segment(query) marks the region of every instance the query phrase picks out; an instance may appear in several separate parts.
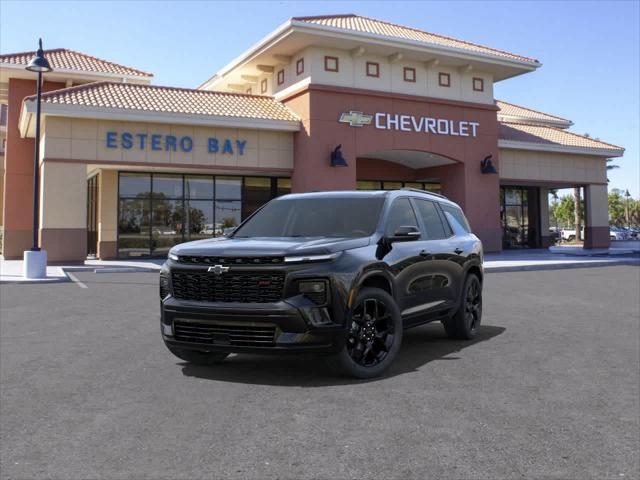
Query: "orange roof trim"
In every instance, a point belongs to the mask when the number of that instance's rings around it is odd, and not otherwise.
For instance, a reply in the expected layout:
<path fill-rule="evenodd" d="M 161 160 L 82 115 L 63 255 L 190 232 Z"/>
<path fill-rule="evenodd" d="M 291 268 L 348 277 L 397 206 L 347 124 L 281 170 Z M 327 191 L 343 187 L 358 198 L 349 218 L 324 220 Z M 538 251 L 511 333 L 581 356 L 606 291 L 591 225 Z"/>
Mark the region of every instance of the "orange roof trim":
<path fill-rule="evenodd" d="M 496 105 L 500 108 L 499 115 L 527 118 L 542 122 L 547 121 L 555 123 L 564 123 L 568 126 L 572 125 L 572 121 L 564 118 L 536 110 L 500 100 L 496 100 Z"/>
<path fill-rule="evenodd" d="M 111 82 L 97 82 L 44 93 L 41 100 L 46 104 L 55 104 L 74 105 L 98 108 L 107 108 L 193 115 L 203 115 L 297 122 L 299 118 L 284 105 L 271 97 L 254 95 L 139 84 Z M 34 100 L 36 96 L 29 96 L 25 100 Z"/>
<path fill-rule="evenodd" d="M 561 146 L 565 147 L 584 148 L 607 150 L 614 150 L 623 153 L 625 148 L 608 143 L 561 129 L 549 126 L 532 125 L 517 123 L 499 122 L 499 140 Z"/>
<path fill-rule="evenodd" d="M 153 77 L 153 74 L 140 70 L 132 68 L 69 49 L 60 48 L 56 49 L 44 50 L 44 54 L 49 61 L 54 70 L 73 70 L 83 72 L 93 72 L 117 75 L 121 75 L 145 77 Z M 36 52 L 34 51 L 14 53 L 0 55 L 0 64 L 6 64 L 27 65 Z"/>
<path fill-rule="evenodd" d="M 538 60 L 482 45 L 420 30 L 410 27 L 353 14 L 340 14 L 336 15 L 297 17 L 293 17 L 291 20 L 347 30 L 380 35 L 406 40 L 412 40 L 439 46 L 455 48 L 517 60 L 525 62 L 539 64 Z"/>

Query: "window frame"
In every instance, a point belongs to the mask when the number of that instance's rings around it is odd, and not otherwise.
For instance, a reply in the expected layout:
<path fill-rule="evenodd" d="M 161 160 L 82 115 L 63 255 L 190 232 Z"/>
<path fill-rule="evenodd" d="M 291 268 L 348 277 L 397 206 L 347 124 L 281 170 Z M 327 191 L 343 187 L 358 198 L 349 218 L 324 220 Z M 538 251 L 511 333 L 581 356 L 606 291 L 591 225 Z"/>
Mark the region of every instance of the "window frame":
<path fill-rule="evenodd" d="M 380 76 L 380 64 L 377 62 L 373 62 L 367 61 L 365 67 L 365 72 L 367 77 L 375 78 L 379 78 Z M 370 67 L 375 67 L 375 74 L 370 73 L 369 68 Z"/>
<path fill-rule="evenodd" d="M 446 72 L 439 72 L 438 75 L 438 83 L 440 87 L 450 88 L 451 86 L 451 74 Z M 443 79 L 447 79 L 444 82 Z"/>
<path fill-rule="evenodd" d="M 324 69 L 325 71 L 335 73 L 339 72 L 339 57 L 325 55 L 324 58 Z M 329 66 L 329 62 L 331 61 L 335 61 L 335 68 L 330 68 Z"/>
<path fill-rule="evenodd" d="M 403 67 L 403 78 L 405 82 L 416 83 L 417 79 L 417 75 L 416 68 L 412 67 Z M 408 78 L 407 73 L 408 73 L 411 72 L 413 76 L 412 79 Z"/>
<path fill-rule="evenodd" d="M 296 75 L 300 75 L 304 73 L 304 57 L 302 57 L 296 61 Z"/>
<path fill-rule="evenodd" d="M 266 78 L 265 78 L 261 80 L 260 87 L 261 94 L 265 94 L 267 92 L 268 88 L 268 82 Z"/>
<path fill-rule="evenodd" d="M 390 213 L 395 203 L 401 200 L 407 200 L 410 207 L 413 213 L 416 222 L 416 226 L 421 233 L 421 240 L 424 235 L 421 220 L 416 213 L 416 208 L 412 201 L 412 197 L 408 196 L 399 196 L 392 199 L 387 206 L 384 211 L 381 228 L 383 236 L 387 237 L 391 235 L 396 232 L 389 232 L 388 230 Z"/>
<path fill-rule="evenodd" d="M 284 70 L 285 69 L 279 69 L 276 75 L 277 83 L 277 85 L 281 85 L 284 84 L 285 77 Z"/>
<path fill-rule="evenodd" d="M 453 236 L 453 230 L 440 208 L 439 202 L 427 198 L 413 197 L 411 199 L 414 206 L 414 211 L 418 211 L 418 218 L 420 222 L 423 239 L 429 241 L 438 241 L 445 240 Z M 418 202 L 428 202 L 432 204 L 439 219 L 441 224 L 444 236 L 441 238 L 432 238 L 429 233 L 429 229 L 424 219 L 420 213 L 419 204 Z"/>
<path fill-rule="evenodd" d="M 473 91 L 480 92 L 484 92 L 484 79 L 479 77 L 473 77 L 472 80 L 472 85 Z M 476 82 L 478 82 L 480 88 L 476 88 Z"/>

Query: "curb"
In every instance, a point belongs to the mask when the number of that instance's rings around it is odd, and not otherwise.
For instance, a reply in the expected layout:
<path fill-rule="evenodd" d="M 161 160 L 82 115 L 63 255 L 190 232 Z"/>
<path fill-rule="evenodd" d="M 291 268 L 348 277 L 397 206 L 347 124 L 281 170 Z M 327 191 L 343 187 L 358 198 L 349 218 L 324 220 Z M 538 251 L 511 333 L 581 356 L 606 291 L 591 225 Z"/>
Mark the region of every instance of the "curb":
<path fill-rule="evenodd" d="M 599 261 L 575 263 L 553 264 L 528 265 L 492 267 L 485 265 L 484 269 L 485 273 L 502 273 L 507 272 L 530 271 L 559 270 L 583 268 L 589 268 L 626 265 L 636 266 L 640 266 L 640 260 L 636 259 L 627 259 L 625 260 L 619 260 Z"/>

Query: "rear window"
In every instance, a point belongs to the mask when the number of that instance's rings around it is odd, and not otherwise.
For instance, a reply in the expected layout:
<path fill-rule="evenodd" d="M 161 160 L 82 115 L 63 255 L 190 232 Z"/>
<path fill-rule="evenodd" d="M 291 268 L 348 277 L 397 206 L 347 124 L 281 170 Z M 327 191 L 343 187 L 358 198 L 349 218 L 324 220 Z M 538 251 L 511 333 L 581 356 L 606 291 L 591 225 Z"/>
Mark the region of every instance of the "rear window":
<path fill-rule="evenodd" d="M 448 238 L 449 235 L 443 224 L 435 203 L 427 200 L 415 199 L 416 204 L 420 215 L 427 230 L 427 238 L 433 240 Z"/>
<path fill-rule="evenodd" d="M 454 218 L 467 233 L 471 233 L 471 230 L 466 218 L 460 208 L 454 206 L 440 203 L 440 205 L 444 212 L 451 214 Z"/>

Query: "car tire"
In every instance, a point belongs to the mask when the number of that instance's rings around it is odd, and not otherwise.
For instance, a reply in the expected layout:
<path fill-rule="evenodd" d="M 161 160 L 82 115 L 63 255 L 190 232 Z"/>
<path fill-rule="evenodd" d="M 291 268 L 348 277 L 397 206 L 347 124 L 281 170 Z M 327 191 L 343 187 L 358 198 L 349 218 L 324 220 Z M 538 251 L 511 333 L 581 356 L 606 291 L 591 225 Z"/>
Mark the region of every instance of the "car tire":
<path fill-rule="evenodd" d="M 377 288 L 366 287 L 361 289 L 355 299 L 349 317 L 349 326 L 344 348 L 338 353 L 329 358 L 330 365 L 339 372 L 355 378 L 366 379 L 376 377 L 382 374 L 394 360 L 401 346 L 403 331 L 403 326 L 400 311 L 393 297 L 385 291 Z"/>
<path fill-rule="evenodd" d="M 482 285 L 477 275 L 470 274 L 466 277 L 462 292 L 460 307 L 452 316 L 443 321 L 444 328 L 449 338 L 456 339 L 470 340 L 476 337 L 478 331 L 480 326 L 482 315 Z"/>
<path fill-rule="evenodd" d="M 567 239 L 567 241 L 572 242 L 576 239 L 575 235 L 569 235 Z"/>
<path fill-rule="evenodd" d="M 171 353 L 182 360 L 192 364 L 205 366 L 212 365 L 222 362 L 229 354 L 224 352 L 202 352 L 182 349 L 167 345 L 167 347 Z"/>

